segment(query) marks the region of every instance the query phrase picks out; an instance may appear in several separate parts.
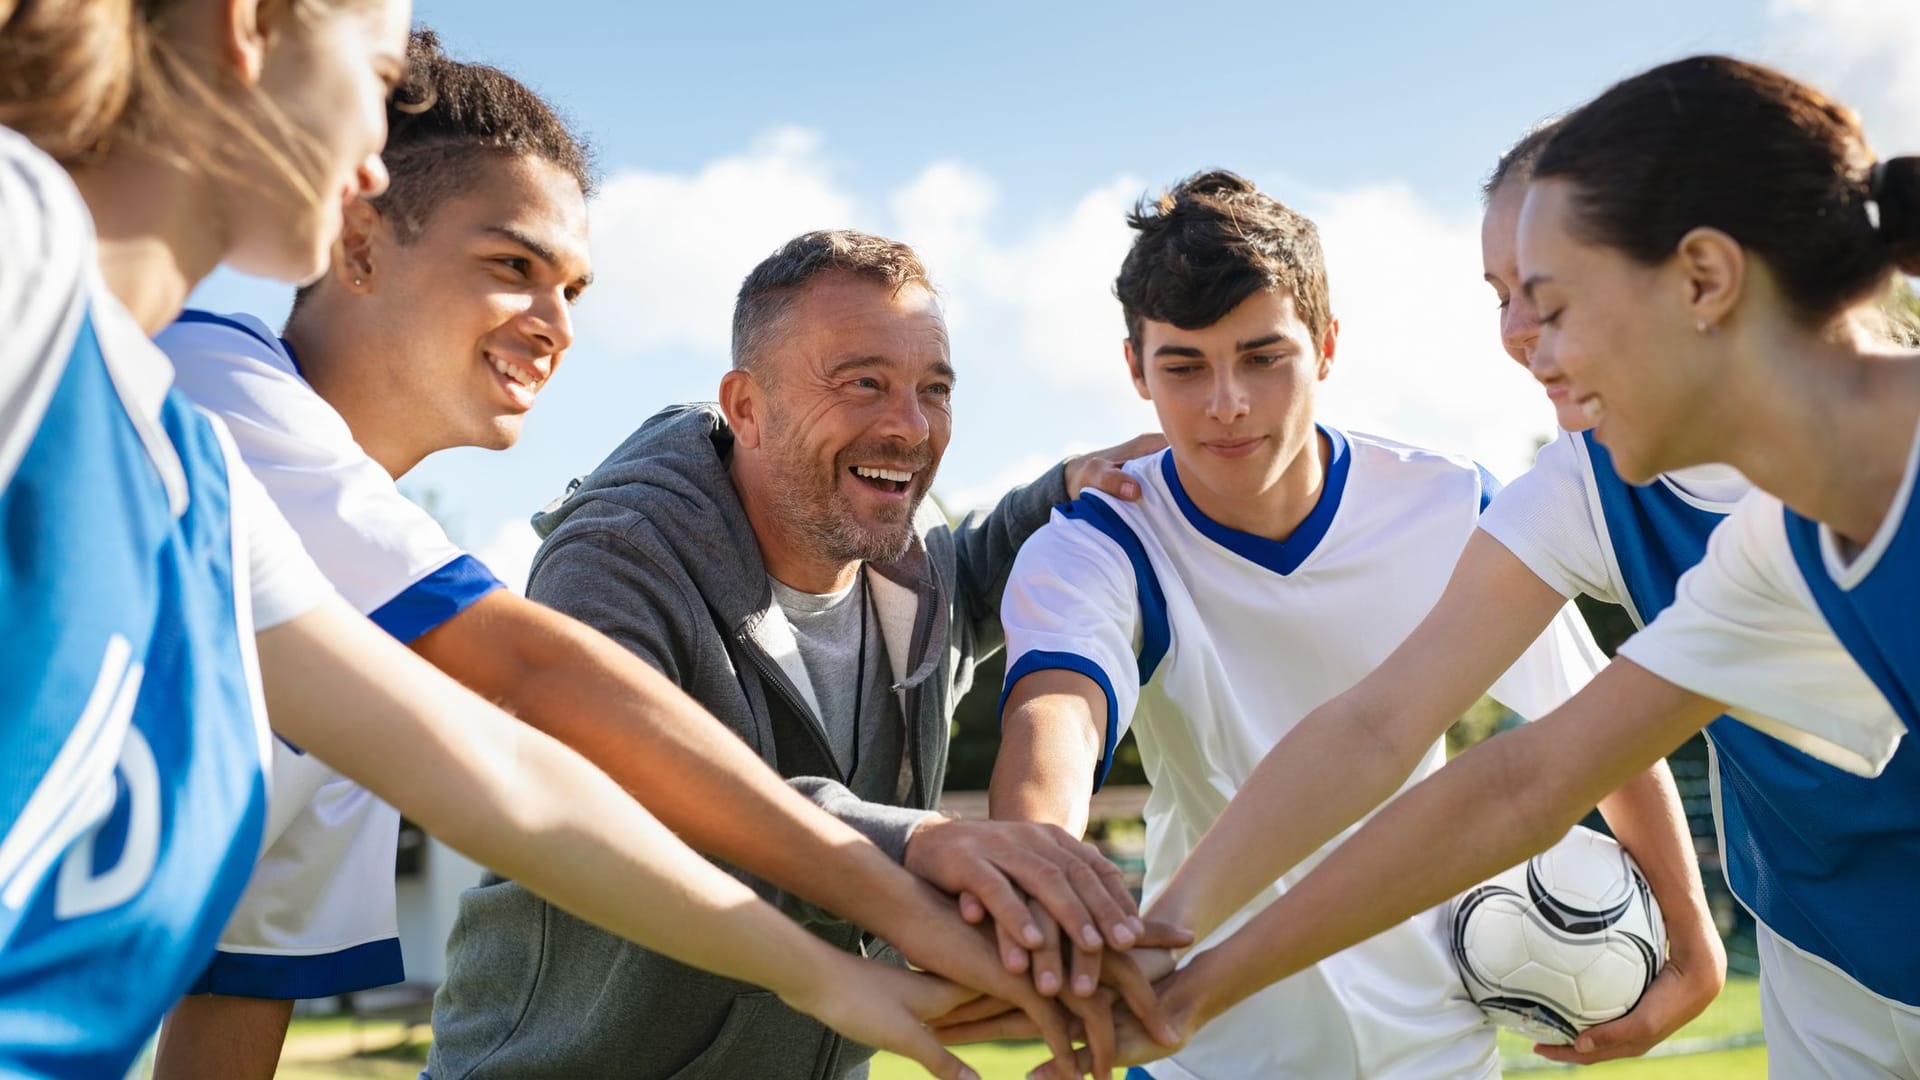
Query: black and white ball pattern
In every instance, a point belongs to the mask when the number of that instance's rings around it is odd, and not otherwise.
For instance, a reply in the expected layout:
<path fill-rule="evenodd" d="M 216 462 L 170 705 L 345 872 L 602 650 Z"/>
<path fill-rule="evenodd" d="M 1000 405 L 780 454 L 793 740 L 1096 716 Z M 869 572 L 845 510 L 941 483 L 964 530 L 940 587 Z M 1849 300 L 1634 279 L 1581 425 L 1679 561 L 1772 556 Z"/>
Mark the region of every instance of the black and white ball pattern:
<path fill-rule="evenodd" d="M 1635 1005 L 1664 962 L 1666 943 L 1662 917 L 1640 870 L 1615 840 L 1579 826 L 1551 849 L 1461 895 L 1453 904 L 1452 950 L 1469 996 L 1498 1024 L 1518 1030 L 1539 1043 L 1570 1044 L 1582 1029 L 1620 1017 Z"/>

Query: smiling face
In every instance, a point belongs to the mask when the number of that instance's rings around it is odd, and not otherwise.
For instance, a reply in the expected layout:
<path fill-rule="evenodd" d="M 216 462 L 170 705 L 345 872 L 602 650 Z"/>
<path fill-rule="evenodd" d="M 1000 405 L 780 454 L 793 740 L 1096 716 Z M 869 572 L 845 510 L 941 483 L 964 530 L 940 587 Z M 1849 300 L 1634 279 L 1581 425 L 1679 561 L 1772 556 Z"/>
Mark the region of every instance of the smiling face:
<path fill-rule="evenodd" d="M 369 288 L 352 315 L 380 337 L 379 355 L 363 357 L 354 378 L 377 381 L 393 400 L 407 402 L 409 434 L 419 455 L 461 445 L 503 450 L 519 439 L 522 422 L 573 341 L 571 305 L 591 281 L 585 199 L 574 176 L 542 158 L 488 153 L 467 164 L 475 173 L 469 187 L 434 206 L 417 236 L 402 240 L 384 220 L 368 230 Z"/>
<path fill-rule="evenodd" d="M 1528 186 L 1523 179 L 1512 179 L 1502 183 L 1489 198 L 1481 229 L 1484 278 L 1498 297 L 1500 338 L 1509 356 L 1540 380 L 1561 428 L 1575 433 L 1591 426 L 1591 422 L 1570 398 L 1566 381 L 1559 373 L 1535 368 L 1533 360 L 1539 338 L 1540 325 L 1537 308 L 1522 289 L 1518 263 L 1518 225 Z"/>
<path fill-rule="evenodd" d="M 1275 288 L 1255 292 L 1212 325 L 1192 331 L 1154 320 L 1142 320 L 1138 352 L 1130 341 L 1126 348 L 1138 392 L 1152 402 L 1189 495 L 1210 518 L 1240 529 L 1269 515 L 1266 504 L 1286 496 L 1281 480 L 1300 465 L 1303 450 L 1316 439 L 1313 417 L 1314 386 L 1329 372 L 1338 325 L 1330 325 L 1319 343 L 1296 312 L 1292 297 Z"/>
<path fill-rule="evenodd" d="M 1583 241 L 1572 228 L 1575 190 L 1568 180 L 1550 179 L 1532 183 L 1521 214 L 1518 261 L 1524 289 L 1539 312 L 1541 326 L 1531 361 L 1532 370 L 1548 387 L 1564 386 L 1566 397 L 1612 454 L 1617 471 L 1627 480 L 1645 483 L 1661 472 L 1717 459 L 1703 447 L 1711 444 L 1722 381 L 1687 306 L 1688 286 L 1673 262 L 1648 268 L 1615 249 Z"/>
<path fill-rule="evenodd" d="M 780 317 L 777 342 L 747 371 L 729 373 L 750 398 L 745 414 L 733 416 L 741 454 L 752 455 L 768 497 L 760 507 L 775 527 L 759 537 L 763 548 L 785 548 L 807 563 L 831 566 L 899 558 L 911 544 L 913 514 L 929 489 L 951 434 L 951 395 L 954 381 L 944 320 L 937 300 L 927 288 L 911 282 L 894 293 L 884 284 L 847 273 L 829 272 L 803 286 Z"/>

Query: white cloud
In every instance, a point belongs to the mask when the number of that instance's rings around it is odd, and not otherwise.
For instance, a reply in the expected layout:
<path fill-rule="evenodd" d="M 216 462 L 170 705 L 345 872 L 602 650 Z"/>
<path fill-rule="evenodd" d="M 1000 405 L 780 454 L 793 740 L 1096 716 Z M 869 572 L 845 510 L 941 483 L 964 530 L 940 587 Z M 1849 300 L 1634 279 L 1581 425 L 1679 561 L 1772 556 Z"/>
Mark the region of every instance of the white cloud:
<path fill-rule="evenodd" d="M 581 355 L 519 454 L 559 457 L 545 486 L 518 502 L 535 504 L 565 476 L 583 471 L 641 419 L 670 400 L 707 395 L 725 361 L 732 300 L 740 278 L 777 243 L 805 229 L 848 224 L 888 232 L 920 250 L 945 300 L 960 377 L 955 430 L 937 488 L 957 508 L 986 504 L 1069 453 L 1110 445 L 1155 426 L 1152 409 L 1136 397 L 1121 362 L 1122 320 L 1110 287 L 1131 236 L 1123 216 L 1148 185 L 1129 174 L 1089 179 L 1083 194 L 1064 205 L 1007 212 L 994 178 L 963 162 L 933 162 L 898 189 L 863 199 L 837 177 L 818 134 L 785 128 L 687 175 L 628 170 L 611 177 L 594 209 L 594 244 L 600 280 L 580 314 Z M 1313 195 L 1299 201 L 1322 227 L 1342 334 L 1340 361 L 1322 392 L 1322 415 L 1342 425 L 1476 455 L 1498 473 L 1523 469 L 1551 419 L 1532 381 L 1505 359 L 1496 341 L 1492 295 L 1478 278 L 1477 219 L 1442 216 L 1403 186 Z M 504 579 L 523 572 L 535 546 L 517 505 L 483 550 Z"/>
<path fill-rule="evenodd" d="M 1327 253 L 1333 308 L 1342 325 L 1335 367 L 1320 396 L 1322 416 L 1349 427 L 1436 448 L 1470 453 L 1500 476 L 1511 477 L 1531 464 L 1535 438 L 1549 434 L 1553 420 L 1537 385 L 1504 354 L 1497 339 L 1495 294 L 1481 279 L 1477 216 L 1450 219 L 1435 212 L 1404 187 L 1388 186 L 1322 196 L 1313 203 Z"/>
<path fill-rule="evenodd" d="M 540 545 L 540 539 L 524 516 L 499 522 L 486 542 L 477 547 L 472 554 L 485 565 L 513 592 L 524 595 L 532 561 Z"/>
<path fill-rule="evenodd" d="M 1869 136 L 1879 151 L 1888 155 L 1920 153 L 1920 4 L 1910 0 L 1771 0 L 1768 14 L 1776 29 L 1767 47 L 1768 59 L 1798 76 L 1806 78 L 1860 112 Z"/>
<path fill-rule="evenodd" d="M 624 169 L 609 178 L 591 208 L 596 281 L 590 305 L 582 309 L 581 328 L 597 345 L 636 349 L 683 347 L 725 353 L 729 343 L 732 300 L 745 273 L 784 240 L 807 230 L 857 223 L 856 203 L 836 181 L 817 132 L 785 127 L 765 134 L 740 154 L 717 159 L 692 176 Z"/>

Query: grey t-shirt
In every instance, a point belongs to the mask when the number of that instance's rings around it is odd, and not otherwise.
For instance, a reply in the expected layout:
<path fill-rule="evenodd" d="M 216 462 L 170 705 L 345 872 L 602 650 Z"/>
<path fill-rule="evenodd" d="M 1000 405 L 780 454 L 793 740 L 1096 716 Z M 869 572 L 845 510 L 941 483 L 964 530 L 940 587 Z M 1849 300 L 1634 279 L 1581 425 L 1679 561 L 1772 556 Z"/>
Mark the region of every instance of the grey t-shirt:
<path fill-rule="evenodd" d="M 827 595 L 798 591 L 769 576 L 774 599 L 790 622 L 820 710 L 820 718 L 836 762 L 845 776 L 873 762 L 875 752 L 897 759 L 900 723 L 897 702 L 888 685 L 884 640 L 866 594 L 863 571 L 848 588 Z M 864 633 L 865 669 L 859 671 Z"/>

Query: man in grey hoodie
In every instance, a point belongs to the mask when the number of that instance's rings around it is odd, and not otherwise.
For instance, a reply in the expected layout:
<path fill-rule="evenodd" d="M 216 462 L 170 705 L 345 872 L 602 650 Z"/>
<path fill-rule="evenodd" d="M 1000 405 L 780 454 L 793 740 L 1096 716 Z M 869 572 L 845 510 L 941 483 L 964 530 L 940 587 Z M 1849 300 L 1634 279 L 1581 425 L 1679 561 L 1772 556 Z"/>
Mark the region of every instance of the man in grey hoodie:
<path fill-rule="evenodd" d="M 741 287 L 733 325 L 734 368 L 722 379 L 719 404 L 678 406 L 652 417 L 592 473 L 535 520 L 546 540 L 533 565 L 528 595 L 603 631 L 675 681 L 802 791 L 934 885 L 1001 910 L 1016 884 L 1056 914 L 1084 902 L 1087 916 L 1065 926 L 1081 955 L 1135 944 L 1143 930 L 1113 872 L 1062 830 L 1016 823 L 959 822 L 936 815 L 953 707 L 969 687 L 976 659 L 1000 646 L 999 598 L 1019 544 L 1047 520 L 1051 506 L 1086 486 L 1137 497 L 1117 464 L 1163 445 L 1155 436 L 1066 462 L 954 529 L 924 499 L 950 434 L 953 375 L 943 317 L 919 258 L 904 244 L 843 230 L 798 236 L 757 267 Z M 864 1076 L 869 1053 L 759 989 L 686 967 L 573 919 L 512 882 L 492 877 L 466 894 L 449 947 L 449 977 L 435 1004 L 431 1077 L 624 1077 L 636 1080 L 821 1080 Z M 850 951 L 894 955 L 868 933 L 742 873 L 820 936 Z M 1035 982 L 1045 994 L 1065 989 L 1057 949 L 1035 949 Z M 1077 961 L 1074 990 L 1091 991 Z"/>

